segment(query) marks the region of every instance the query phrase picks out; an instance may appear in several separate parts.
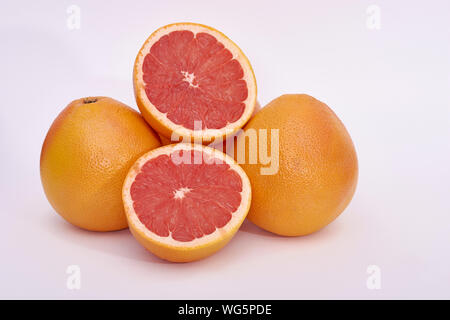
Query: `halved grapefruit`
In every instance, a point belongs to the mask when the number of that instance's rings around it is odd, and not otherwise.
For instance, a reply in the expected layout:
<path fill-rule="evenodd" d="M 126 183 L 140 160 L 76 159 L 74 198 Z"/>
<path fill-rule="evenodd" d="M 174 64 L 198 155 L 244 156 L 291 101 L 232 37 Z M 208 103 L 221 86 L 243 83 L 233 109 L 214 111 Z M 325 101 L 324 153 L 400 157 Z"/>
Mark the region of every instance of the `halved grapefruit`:
<path fill-rule="evenodd" d="M 145 42 L 139 52 L 135 61 L 133 79 L 136 100 L 141 113 L 150 125 L 163 136 L 170 138 L 172 133 L 197 141 L 210 142 L 219 137 L 231 136 L 249 120 L 255 106 L 257 90 L 256 80 L 250 63 L 240 48 L 222 33 L 208 26 L 192 23 L 175 23 L 156 30 Z"/>
<path fill-rule="evenodd" d="M 249 209 L 251 200 L 251 191 L 249 179 L 241 168 L 232 158 L 217 150 L 198 144 L 179 143 L 157 148 L 140 157 L 131 168 L 125 180 L 122 195 L 126 214 L 130 229 L 135 238 L 148 250 L 163 259 L 175 262 L 185 262 L 197 260 L 208 256 L 220 249 L 233 237 L 245 218 Z"/>

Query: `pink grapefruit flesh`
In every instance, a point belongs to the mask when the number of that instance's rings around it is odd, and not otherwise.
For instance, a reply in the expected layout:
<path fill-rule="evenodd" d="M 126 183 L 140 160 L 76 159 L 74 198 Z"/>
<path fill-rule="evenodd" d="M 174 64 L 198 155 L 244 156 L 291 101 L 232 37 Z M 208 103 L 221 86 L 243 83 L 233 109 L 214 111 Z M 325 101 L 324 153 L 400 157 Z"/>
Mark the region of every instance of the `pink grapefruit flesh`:
<path fill-rule="evenodd" d="M 158 29 L 149 37 L 140 50 L 135 62 L 133 79 L 137 104 L 145 119 L 162 135 L 169 139 L 174 132 L 178 136 L 193 138 L 201 138 L 203 142 L 209 142 L 218 138 L 232 135 L 248 121 L 255 107 L 256 99 L 256 82 L 252 68 L 248 60 L 239 47 L 219 31 L 207 26 L 191 23 L 176 23 Z"/>
<path fill-rule="evenodd" d="M 131 193 L 134 209 L 139 219 L 149 230 L 162 237 L 167 237 L 170 233 L 174 240 L 185 242 L 210 234 L 228 223 L 241 202 L 242 182 L 238 174 L 226 163 L 216 164 L 194 164 L 194 159 L 203 157 L 201 152 L 190 150 L 188 156 L 192 159 L 192 164 L 183 164 L 175 165 L 171 159 L 170 155 L 161 155 L 145 163 L 131 187 Z"/>
<path fill-rule="evenodd" d="M 141 244 L 160 257 L 172 261 L 192 261 L 208 256 L 222 247 L 229 241 L 244 220 L 250 206 L 251 196 L 250 182 L 242 169 L 232 158 L 217 150 L 197 144 L 180 143 L 166 146 L 153 150 L 139 158 L 129 171 L 123 187 L 123 200 L 130 229 Z"/>
<path fill-rule="evenodd" d="M 201 127 L 196 129 L 202 129 L 206 128 L 219 129 L 224 127 L 229 123 L 237 121 L 243 114 L 245 107 L 244 102 L 249 94 L 246 82 L 242 80 L 243 70 L 239 62 L 235 59 L 230 51 L 212 35 L 205 33 L 199 33 L 195 34 L 190 31 L 184 30 L 182 31 L 174 31 L 162 37 L 151 47 L 150 51 L 145 57 L 143 65 L 143 77 L 145 84 L 145 91 L 150 102 L 162 113 L 167 113 L 167 117 L 173 122 L 193 130 L 195 120 L 201 120 Z"/>

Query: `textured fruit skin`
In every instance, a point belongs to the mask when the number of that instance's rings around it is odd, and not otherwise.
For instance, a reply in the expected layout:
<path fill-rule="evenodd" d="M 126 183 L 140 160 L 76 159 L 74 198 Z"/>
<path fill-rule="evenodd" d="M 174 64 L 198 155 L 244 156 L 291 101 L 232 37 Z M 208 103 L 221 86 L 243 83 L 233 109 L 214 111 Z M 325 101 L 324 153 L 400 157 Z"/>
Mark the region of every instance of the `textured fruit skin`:
<path fill-rule="evenodd" d="M 351 137 L 341 121 L 327 105 L 310 96 L 302 94 L 288 94 L 273 100 L 251 119 L 243 130 L 254 129 L 279 129 L 279 172 L 273 175 L 260 175 L 261 164 L 248 164 L 248 158 L 242 166 L 252 183 L 253 199 L 248 219 L 263 229 L 285 236 L 298 236 L 310 234 L 329 224 L 345 209 L 351 200 L 356 189 L 358 174 L 358 165 L 356 153 Z M 248 154 L 248 146 L 245 153 Z"/>
<path fill-rule="evenodd" d="M 130 231 L 137 241 L 145 248 L 160 258 L 172 262 L 176 262 L 180 263 L 185 262 L 191 262 L 203 259 L 210 256 L 224 247 L 229 242 L 239 229 L 240 225 L 235 228 L 223 236 L 223 237 L 212 242 L 194 247 L 184 248 L 183 249 L 174 247 L 169 245 L 162 245 L 157 243 L 151 239 L 144 236 L 142 232 L 141 232 L 130 223 Z M 242 218 L 241 225 L 244 220 Z"/>
<path fill-rule="evenodd" d="M 42 184 L 47 198 L 54 209 L 65 219 L 72 224 L 84 229 L 95 231 L 110 231 L 122 229 L 127 227 L 121 196 L 122 185 L 129 168 L 140 155 L 161 145 L 158 137 L 138 113 L 124 104 L 108 97 L 81 98 L 72 102 L 60 113 L 51 126 L 43 143 L 40 160 L 40 171 Z M 93 100 L 97 102 L 84 103 Z"/>

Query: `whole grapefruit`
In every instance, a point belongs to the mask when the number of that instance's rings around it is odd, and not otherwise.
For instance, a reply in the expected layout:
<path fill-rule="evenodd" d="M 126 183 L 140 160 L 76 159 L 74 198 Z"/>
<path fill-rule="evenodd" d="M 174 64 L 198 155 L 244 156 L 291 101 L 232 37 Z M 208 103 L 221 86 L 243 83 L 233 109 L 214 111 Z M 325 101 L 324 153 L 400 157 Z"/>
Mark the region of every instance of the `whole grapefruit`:
<path fill-rule="evenodd" d="M 247 218 L 260 227 L 277 234 L 288 236 L 297 236 L 310 234 L 329 224 L 347 207 L 353 196 L 357 184 L 358 172 L 357 156 L 352 139 L 341 121 L 327 105 L 306 94 L 288 94 L 275 99 L 254 116 L 244 128 L 245 135 L 240 135 L 238 139 L 239 150 L 245 150 L 245 163 L 239 162 L 250 179 L 253 195 L 252 205 Z M 261 162 L 261 129 L 267 130 L 267 149 L 273 163 Z M 257 135 L 257 148 L 249 148 L 251 131 Z M 248 151 L 259 152 L 257 161 L 251 163 Z M 276 136 L 271 136 L 272 129 L 278 129 L 278 148 L 272 148 L 272 144 L 277 142 Z M 271 149 L 275 153 L 270 155 Z"/>
<path fill-rule="evenodd" d="M 76 100 L 71 103 L 60 113 L 51 126 L 43 143 L 40 160 L 40 171 L 42 184 L 46 195 L 53 208 L 65 219 L 72 224 L 84 229 L 96 231 L 110 231 L 122 229 L 127 227 L 127 222 L 124 211 L 121 196 L 124 179 L 129 169 L 136 159 L 146 152 L 161 145 L 159 139 L 138 112 L 120 102 L 108 97 L 90 97 Z"/>

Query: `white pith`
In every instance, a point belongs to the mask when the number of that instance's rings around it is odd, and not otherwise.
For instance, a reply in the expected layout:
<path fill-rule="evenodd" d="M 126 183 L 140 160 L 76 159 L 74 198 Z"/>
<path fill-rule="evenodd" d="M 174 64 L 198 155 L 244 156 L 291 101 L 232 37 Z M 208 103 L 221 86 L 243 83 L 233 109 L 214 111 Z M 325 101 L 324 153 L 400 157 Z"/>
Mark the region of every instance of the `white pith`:
<path fill-rule="evenodd" d="M 179 189 L 175 191 L 174 192 L 174 199 L 182 199 L 184 198 L 186 193 L 187 193 L 192 190 L 189 188 L 184 187 Z"/>
<path fill-rule="evenodd" d="M 125 180 L 123 188 L 123 197 L 126 215 L 130 224 L 147 238 L 148 238 L 163 245 L 180 248 L 191 248 L 215 241 L 224 237 L 237 228 L 245 218 L 248 211 L 251 199 L 251 192 L 249 179 L 241 167 L 230 157 L 217 150 L 197 144 L 191 144 L 181 143 L 161 147 L 151 151 L 139 158 L 130 170 Z M 241 202 L 237 210 L 232 213 L 232 217 L 228 223 L 222 228 L 218 228 L 212 233 L 190 241 L 184 242 L 173 239 L 170 233 L 168 237 L 162 237 L 147 229 L 145 225 L 140 221 L 134 210 L 133 203 L 130 192 L 131 186 L 143 165 L 149 160 L 164 154 L 170 154 L 177 150 L 196 150 L 201 151 L 212 157 L 220 159 L 229 165 L 232 170 L 236 171 L 241 178 L 242 182 Z"/>
<path fill-rule="evenodd" d="M 170 130 L 183 137 L 202 138 L 206 141 L 216 137 L 220 137 L 225 134 L 228 136 L 234 133 L 248 121 L 254 109 L 256 101 L 256 84 L 253 72 L 247 59 L 239 48 L 229 39 L 217 30 L 210 29 L 202 25 L 186 23 L 178 23 L 180 24 L 169 25 L 161 28 L 154 32 L 144 44 L 137 58 L 134 71 L 137 79 L 136 88 L 136 92 L 150 113 L 160 122 L 164 123 Z M 142 65 L 145 57 L 149 52 L 152 46 L 163 36 L 169 33 L 178 30 L 188 30 L 196 34 L 202 32 L 212 35 L 228 49 L 236 60 L 240 63 L 244 73 L 242 80 L 246 81 L 248 92 L 247 100 L 243 101 L 246 107 L 242 115 L 236 122 L 228 123 L 225 127 L 218 129 L 191 130 L 181 125 L 176 124 L 167 118 L 166 114 L 159 111 L 149 100 L 145 91 L 145 85 L 143 79 Z M 185 78 L 193 87 L 197 86 L 188 81 L 190 78 Z"/>
<path fill-rule="evenodd" d="M 183 81 L 188 82 L 190 86 L 196 88 L 200 86 L 197 84 L 193 84 L 193 83 L 195 79 L 195 75 L 193 73 L 189 73 L 186 71 L 181 71 L 184 77 Z"/>

